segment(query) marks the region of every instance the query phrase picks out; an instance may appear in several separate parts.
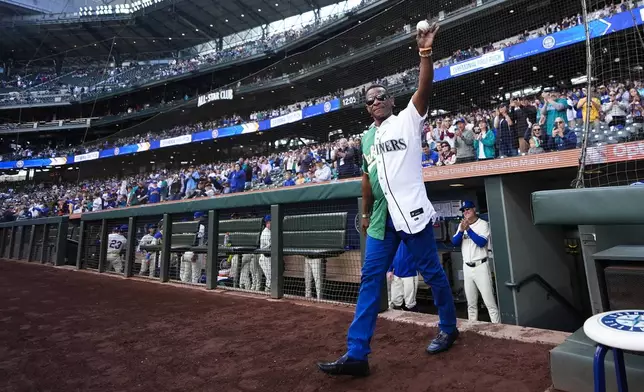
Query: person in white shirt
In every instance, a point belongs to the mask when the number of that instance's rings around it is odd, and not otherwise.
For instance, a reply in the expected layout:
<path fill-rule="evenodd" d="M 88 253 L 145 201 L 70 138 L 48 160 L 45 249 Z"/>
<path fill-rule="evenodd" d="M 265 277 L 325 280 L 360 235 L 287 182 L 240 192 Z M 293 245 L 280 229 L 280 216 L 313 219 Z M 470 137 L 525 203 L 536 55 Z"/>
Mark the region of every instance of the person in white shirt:
<path fill-rule="evenodd" d="M 270 293 L 271 287 L 271 257 L 261 254 L 259 256 L 259 264 L 264 274 L 265 278 L 265 291 Z M 270 249 L 271 245 L 271 214 L 264 217 L 265 226 L 261 233 L 260 240 L 260 249 Z"/>
<path fill-rule="evenodd" d="M 461 246 L 463 262 L 463 273 L 469 321 L 478 321 L 478 306 L 479 290 L 487 308 L 492 323 L 500 323 L 500 317 L 493 291 L 493 286 L 488 259 L 488 239 L 490 235 L 489 224 L 477 216 L 474 203 L 470 201 L 464 201 L 460 210 L 465 214 L 463 220 L 459 225 L 458 231 L 452 238 L 452 243 L 456 246 Z"/>
<path fill-rule="evenodd" d="M 141 250 L 141 246 L 154 246 L 159 244 L 159 240 L 155 237 L 156 231 L 156 226 L 152 225 L 147 225 L 147 229 L 148 233 L 143 236 L 140 241 L 137 251 L 144 254 L 144 258 L 141 263 L 141 267 L 139 275 L 143 276 L 149 272 L 148 276 L 153 279 L 157 264 L 157 257 L 155 253 L 150 252 L 143 250 Z"/>
<path fill-rule="evenodd" d="M 318 159 L 316 163 L 315 178 L 314 176 L 313 182 L 321 182 L 330 180 L 332 175 L 331 170 L 328 165 L 326 165 L 324 161 L 322 159 Z"/>
<path fill-rule="evenodd" d="M 123 273 L 123 264 L 121 254 L 128 240 L 121 233 L 128 231 L 127 225 L 115 227 L 113 233 L 109 233 L 107 247 L 106 261 L 110 263 L 109 269 L 113 269 L 117 273 Z"/>
<path fill-rule="evenodd" d="M 93 201 L 92 207 L 92 211 L 100 211 L 103 209 L 104 201 L 100 194 L 98 193 L 96 193 L 95 198 Z"/>
<path fill-rule="evenodd" d="M 436 212 L 428 197 L 421 169 L 423 125 L 427 114 L 434 75 L 432 48 L 438 25 L 423 21 L 416 33 L 416 39 L 420 61 L 418 81 L 418 88 L 398 115 L 393 115 L 394 99 L 384 85 L 372 85 L 365 92 L 366 109 L 374 121 L 362 138 L 363 160 L 361 229 L 366 236 L 364 260 L 361 272 L 361 282 L 353 321 L 349 328 L 346 353 L 333 362 L 317 362 L 318 370 L 331 375 L 366 376 L 370 374 L 368 357 L 371 352 L 370 346 L 378 317 L 380 292 L 385 282 L 386 273 L 393 260 L 400 243 L 404 242 L 413 257 L 416 268 L 430 287 L 439 315 L 439 332 L 426 348 L 426 352 L 433 355 L 449 350 L 458 337 L 455 307 L 449 282 L 440 262 L 433 230 L 433 221 L 436 217 Z"/>

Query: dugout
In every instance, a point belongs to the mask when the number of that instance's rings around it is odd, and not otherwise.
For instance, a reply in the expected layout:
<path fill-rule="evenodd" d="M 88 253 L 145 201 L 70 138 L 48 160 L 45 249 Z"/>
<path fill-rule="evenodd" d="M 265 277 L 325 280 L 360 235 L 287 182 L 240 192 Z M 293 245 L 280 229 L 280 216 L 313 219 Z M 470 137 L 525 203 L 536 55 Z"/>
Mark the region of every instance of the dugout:
<path fill-rule="evenodd" d="M 72 233 L 65 246 L 77 249 L 75 260 L 60 259 L 59 263 L 129 276 L 142 275 L 146 278 L 190 284 L 204 284 L 209 288 L 248 290 L 277 298 L 285 296 L 343 303 L 356 303 L 364 241 L 358 230 L 361 204 L 359 179 L 274 189 L 203 199 L 196 199 L 81 214 L 80 220 L 66 221 L 62 232 Z M 430 198 L 440 211 L 450 208 L 457 211 L 462 200 L 472 200 L 490 223 L 493 247 L 492 256 L 496 278 L 496 288 L 502 322 L 527 326 L 572 330 L 577 326 L 573 313 L 582 308 L 583 298 L 577 294 L 585 277 L 579 274 L 575 253 L 575 228 L 567 226 L 549 227 L 533 226 L 530 212 L 530 195 L 533 191 L 566 188 L 575 170 L 552 169 L 497 176 L 472 176 L 449 180 L 428 181 L 426 185 Z M 452 284 L 457 302 L 463 302 L 461 250 L 452 248 L 450 240 L 454 227 L 454 214 L 443 216 L 436 230 L 441 237 L 438 246 Z M 163 233 L 163 240 L 154 256 L 153 271 L 143 274 L 144 253 L 137 247 L 151 225 Z M 108 238 L 114 227 L 127 226 L 127 246 L 119 252 L 123 267 L 117 271 L 112 268 L 108 250 Z M 260 250 L 258 242 L 266 215 L 271 215 L 271 248 Z M 17 238 L 19 224 L 33 226 L 34 220 L 2 224 L 2 237 Z M 198 218 L 199 223 L 176 226 L 194 228 L 191 233 L 174 233 L 190 241 L 172 244 L 174 223 L 191 222 Z M 248 264 L 249 260 L 261 259 L 262 255 L 271 257 L 270 273 L 272 278 L 268 284 L 267 269 L 260 274 L 256 264 Z M 192 252 L 191 260 L 201 264 L 186 281 L 186 252 Z M 19 258 L 16 252 L 7 253 L 9 239 L 1 250 L 6 258 Z M 232 238 L 232 249 L 226 248 L 226 233 Z M 197 211 L 205 213 L 203 217 L 194 218 Z M 424 286 L 419 297 L 429 292 Z"/>
<path fill-rule="evenodd" d="M 641 203 L 644 195 L 644 186 L 616 186 L 610 187 L 546 191 L 532 193 L 532 213 L 535 227 L 558 227 L 564 225 L 578 226 L 582 237 L 582 253 L 593 314 L 611 310 L 641 309 L 643 305 L 642 280 L 644 273 L 644 210 Z M 554 388 L 568 391 L 584 391 L 593 389 L 593 359 L 596 344 L 585 335 L 583 328 L 579 329 L 550 352 L 550 366 Z M 627 377 L 631 385 L 638 385 L 644 382 L 644 356 L 626 352 L 625 357 Z M 607 372 L 608 390 L 615 390 L 615 377 L 613 372 Z M 606 362 L 613 361 L 610 356 Z"/>

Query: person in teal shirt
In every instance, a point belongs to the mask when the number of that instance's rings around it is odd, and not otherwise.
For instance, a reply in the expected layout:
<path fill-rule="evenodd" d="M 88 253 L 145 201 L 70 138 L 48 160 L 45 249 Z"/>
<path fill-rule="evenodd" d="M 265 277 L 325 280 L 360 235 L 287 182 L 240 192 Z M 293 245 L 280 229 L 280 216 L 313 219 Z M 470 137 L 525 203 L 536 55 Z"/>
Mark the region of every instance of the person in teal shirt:
<path fill-rule="evenodd" d="M 566 112 L 568 105 L 566 99 L 561 97 L 559 93 L 555 91 L 549 93 L 543 92 L 544 105 L 541 109 L 541 115 L 539 121 L 540 125 L 544 125 L 548 136 L 551 136 L 554 128 L 556 124 L 555 123 L 556 118 L 567 118 L 567 112 Z"/>
<path fill-rule="evenodd" d="M 487 122 L 484 120 L 480 120 L 478 127 L 474 128 L 474 141 L 473 145 L 476 159 L 481 160 L 493 158 L 495 157 L 495 149 L 496 137 L 493 131 L 487 129 Z"/>

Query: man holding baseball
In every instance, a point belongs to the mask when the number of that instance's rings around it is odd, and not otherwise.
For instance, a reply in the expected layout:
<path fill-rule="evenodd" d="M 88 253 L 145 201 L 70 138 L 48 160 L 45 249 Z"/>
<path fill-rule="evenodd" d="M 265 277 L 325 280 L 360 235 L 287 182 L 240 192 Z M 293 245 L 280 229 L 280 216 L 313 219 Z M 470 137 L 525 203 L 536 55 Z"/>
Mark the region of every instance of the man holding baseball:
<path fill-rule="evenodd" d="M 448 350 L 458 337 L 454 304 L 450 286 L 439 260 L 432 225 L 435 211 L 427 196 L 421 169 L 421 139 L 433 78 L 432 45 L 438 29 L 438 25 L 423 21 L 418 24 L 416 38 L 420 59 L 419 86 L 408 105 L 397 116 L 391 113 L 395 102 L 384 86 L 372 85 L 366 92 L 366 107 L 374 121 L 362 140 L 363 158 L 362 192 L 363 200 L 362 230 L 366 233 L 366 247 L 359 294 L 354 319 L 348 331 L 348 351 L 336 361 L 318 363 L 319 369 L 327 374 L 340 375 L 365 376 L 369 374 L 368 356 L 379 308 L 380 294 L 386 273 L 402 240 L 411 254 L 417 269 L 431 288 L 440 319 L 438 334 L 425 349 L 430 355 Z"/>

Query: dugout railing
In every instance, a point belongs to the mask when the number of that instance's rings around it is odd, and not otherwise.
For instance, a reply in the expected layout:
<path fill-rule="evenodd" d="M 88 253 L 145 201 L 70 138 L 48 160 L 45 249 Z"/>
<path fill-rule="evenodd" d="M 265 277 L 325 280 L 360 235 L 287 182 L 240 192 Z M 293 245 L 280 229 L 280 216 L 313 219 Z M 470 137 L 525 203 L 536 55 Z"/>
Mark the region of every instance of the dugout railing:
<path fill-rule="evenodd" d="M 75 264 L 75 257 L 67 251 L 74 246 L 70 244 L 73 229 L 78 225 L 71 223 L 68 216 L 23 220 L 0 223 L 0 258 L 52 264 L 58 266 L 69 264 Z"/>
<path fill-rule="evenodd" d="M 354 304 L 357 298 L 363 261 L 364 239 L 358 228 L 361 214 L 360 181 L 352 180 L 320 185 L 314 184 L 296 187 L 156 204 L 82 214 L 78 220 L 61 217 L 0 223 L 0 258 L 53 263 L 58 266 L 67 264 L 82 269 L 154 280 L 204 286 L 208 289 L 243 290 L 276 298 L 289 297 L 305 298 L 314 301 Z M 383 285 L 382 308 L 387 309 L 386 286 Z M 270 216 L 270 229 L 265 233 L 266 219 Z M 146 234 L 157 238 L 151 241 L 142 240 Z M 126 238 L 123 247 L 112 242 Z"/>

